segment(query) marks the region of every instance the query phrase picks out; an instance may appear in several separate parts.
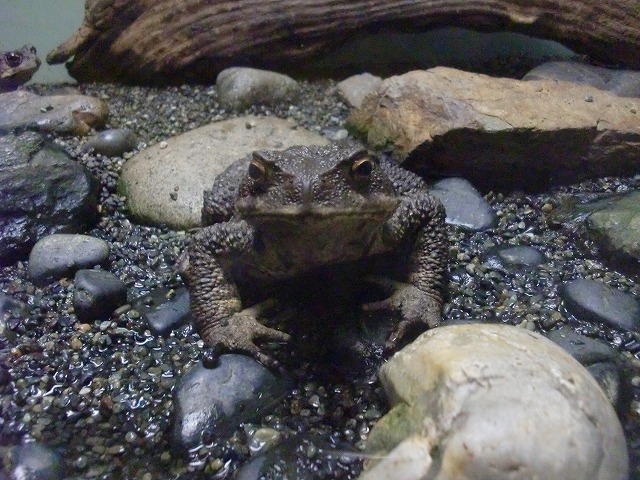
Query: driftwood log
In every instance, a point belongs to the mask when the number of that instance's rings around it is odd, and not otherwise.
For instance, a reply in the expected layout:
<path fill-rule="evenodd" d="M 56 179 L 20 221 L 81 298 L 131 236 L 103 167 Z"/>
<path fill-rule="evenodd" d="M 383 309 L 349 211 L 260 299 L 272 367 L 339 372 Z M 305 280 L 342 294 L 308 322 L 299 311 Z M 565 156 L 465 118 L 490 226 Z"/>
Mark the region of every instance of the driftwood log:
<path fill-rule="evenodd" d="M 305 71 L 302 62 L 356 34 L 382 30 L 423 31 L 430 27 L 449 25 L 481 30 L 508 30 L 557 41 L 598 61 L 633 68 L 640 68 L 640 3 L 635 0 L 279 0 L 87 0 L 84 20 L 77 33 L 46 56 L 49 63 L 60 63 L 71 59 L 67 66 L 71 75 L 81 81 L 114 81 L 143 84 L 172 84 L 184 82 L 214 82 L 218 71 L 233 64 L 291 71 L 297 67 L 299 73 Z"/>

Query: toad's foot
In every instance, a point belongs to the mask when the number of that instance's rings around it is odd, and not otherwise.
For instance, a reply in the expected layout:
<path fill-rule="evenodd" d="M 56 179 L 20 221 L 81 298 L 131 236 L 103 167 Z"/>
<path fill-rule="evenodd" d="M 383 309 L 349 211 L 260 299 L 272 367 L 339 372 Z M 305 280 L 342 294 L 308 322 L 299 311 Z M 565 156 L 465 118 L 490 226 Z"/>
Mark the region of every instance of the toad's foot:
<path fill-rule="evenodd" d="M 236 313 L 227 318 L 215 323 L 209 328 L 205 328 L 201 333 L 204 342 L 211 347 L 210 354 L 216 357 L 225 352 L 238 352 L 248 354 L 269 368 L 279 369 L 279 362 L 262 351 L 260 347 L 256 345 L 255 341 L 266 342 L 270 341 L 281 342 L 287 342 L 291 339 L 289 334 L 265 326 L 256 320 L 261 311 L 273 305 L 273 301 L 267 301 Z M 218 363 L 216 358 L 213 363 Z"/>
<path fill-rule="evenodd" d="M 362 308 L 367 311 L 382 310 L 389 310 L 400 313 L 400 319 L 386 341 L 385 349 L 389 351 L 394 350 L 407 332 L 414 327 L 422 325 L 425 329 L 437 326 L 441 320 L 441 300 L 411 284 L 375 276 L 367 276 L 367 280 L 393 292 L 389 297 L 383 300 L 364 304 Z"/>

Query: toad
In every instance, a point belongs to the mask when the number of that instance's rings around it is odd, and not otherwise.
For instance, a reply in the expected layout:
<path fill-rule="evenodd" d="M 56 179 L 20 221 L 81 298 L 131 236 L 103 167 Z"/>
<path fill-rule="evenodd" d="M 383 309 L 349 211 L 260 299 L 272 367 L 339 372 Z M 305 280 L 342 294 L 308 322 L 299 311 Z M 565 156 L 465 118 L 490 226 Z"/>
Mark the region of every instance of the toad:
<path fill-rule="evenodd" d="M 277 284 L 302 275 L 313 275 L 328 266 L 344 265 L 348 271 L 361 272 L 379 255 L 393 254 L 406 263 L 403 278 L 381 282 L 388 288 L 390 297 L 364 304 L 364 309 L 387 309 L 394 312 L 394 327 L 384 346 L 391 351 L 409 329 L 435 327 L 440 321 L 448 251 L 444 209 L 439 200 L 429 194 L 423 180 L 386 157 L 375 155 L 362 147 L 350 144 L 334 144 L 329 146 L 295 146 L 282 151 L 258 151 L 234 163 L 216 178 L 211 190 L 205 190 L 202 217 L 204 227 L 194 234 L 178 262 L 178 268 L 191 293 L 191 308 L 195 324 L 203 340 L 217 354 L 226 351 L 247 353 L 267 366 L 277 366 L 277 362 L 261 347 L 264 342 L 287 342 L 290 335 L 259 323 L 262 305 L 244 305 L 239 285 L 257 288 Z"/>
<path fill-rule="evenodd" d="M 23 84 L 29 81 L 33 75 L 38 69 L 41 63 L 37 55 L 36 48 L 32 45 L 28 44 L 17 50 L 4 52 L 0 52 L 0 93 L 14 90 Z"/>

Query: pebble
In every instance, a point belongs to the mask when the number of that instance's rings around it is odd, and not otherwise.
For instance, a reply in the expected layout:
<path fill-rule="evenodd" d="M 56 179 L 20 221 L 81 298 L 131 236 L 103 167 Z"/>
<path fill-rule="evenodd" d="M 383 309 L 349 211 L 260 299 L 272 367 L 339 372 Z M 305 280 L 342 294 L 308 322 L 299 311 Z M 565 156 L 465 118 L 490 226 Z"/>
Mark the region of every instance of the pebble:
<path fill-rule="evenodd" d="M 88 139 L 81 152 L 92 152 L 109 157 L 121 156 L 125 153 L 135 149 L 138 145 L 138 141 L 134 133 L 128 129 L 109 129 L 100 132 Z"/>
<path fill-rule="evenodd" d="M 155 289 L 147 295 L 140 297 L 132 302 L 133 306 L 147 322 L 151 331 L 156 334 L 161 335 L 167 335 L 177 328 L 190 320 L 190 314 L 189 291 L 184 287 L 175 290 L 171 288 L 165 288 Z"/>
<path fill-rule="evenodd" d="M 75 285 L 73 297 L 73 302 L 74 310 L 78 319 L 82 322 L 92 321 L 98 319 L 108 318 L 116 308 L 126 303 L 127 297 L 127 288 L 125 284 L 113 274 L 109 272 L 101 270 L 90 270 L 84 269 L 77 272 L 75 276 Z M 101 325 L 100 329 L 104 330 Z"/>
<path fill-rule="evenodd" d="M 297 98 L 300 92 L 300 86 L 295 80 L 288 76 L 276 72 L 242 67 L 231 67 L 220 72 L 217 77 L 216 82 L 218 97 L 221 106 L 234 110 L 243 110 L 253 105 L 271 105 L 283 102 L 292 102 Z"/>
<path fill-rule="evenodd" d="M 276 375 L 252 359 L 242 355 L 226 354 L 221 356 L 217 368 L 206 368 L 200 363 L 191 368 L 182 378 L 174 394 L 175 409 L 174 413 L 173 442 L 175 447 L 190 449 L 207 442 L 211 439 L 228 435 L 241 424 L 254 420 L 273 407 L 273 403 L 287 394 L 292 387 L 291 379 Z"/>
<path fill-rule="evenodd" d="M 109 244 L 101 239 L 87 235 L 63 234 L 53 234 L 42 238 L 34 246 L 29 256 L 28 274 L 31 280 L 38 285 L 43 285 L 59 279 L 73 275 L 78 269 L 86 269 L 105 264 L 108 259 L 110 250 Z"/>
<path fill-rule="evenodd" d="M 356 108 L 360 108 L 365 97 L 370 93 L 375 91 L 382 82 L 382 78 L 368 73 L 361 73 L 363 74 L 354 75 L 343 80 L 337 84 L 337 89 L 340 96 L 351 106 Z"/>
<path fill-rule="evenodd" d="M 545 261 L 544 254 L 539 250 L 533 247 L 516 245 L 517 246 L 505 245 L 488 250 L 486 257 L 485 264 L 490 268 L 501 271 L 506 272 L 510 271 L 514 272 L 524 268 L 533 268 L 538 266 Z"/>
<path fill-rule="evenodd" d="M 433 184 L 430 189 L 430 193 L 439 199 L 444 205 L 446 212 L 446 219 L 447 223 L 476 231 L 481 231 L 490 228 L 496 224 L 497 220 L 496 214 L 488 203 L 473 186 L 469 181 L 461 178 L 448 178 L 439 181 Z"/>
<path fill-rule="evenodd" d="M 595 322 L 603 322 L 615 328 L 620 328 L 625 330 L 636 331 L 640 330 L 640 304 L 634 295 L 613 288 L 600 281 L 585 279 L 578 279 L 564 284 L 560 290 L 566 309 L 579 320 Z"/>

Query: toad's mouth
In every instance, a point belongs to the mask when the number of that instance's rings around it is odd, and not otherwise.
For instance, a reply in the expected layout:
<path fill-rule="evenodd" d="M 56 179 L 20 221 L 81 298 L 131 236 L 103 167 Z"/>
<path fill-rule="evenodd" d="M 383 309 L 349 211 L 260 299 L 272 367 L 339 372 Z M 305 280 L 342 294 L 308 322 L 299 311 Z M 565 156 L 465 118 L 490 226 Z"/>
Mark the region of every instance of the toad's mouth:
<path fill-rule="evenodd" d="M 365 205 L 336 205 L 314 204 L 299 204 L 274 206 L 268 205 L 260 205 L 253 202 L 238 202 L 236 206 L 237 213 L 246 220 L 255 219 L 307 220 L 320 219 L 324 220 L 334 218 L 366 218 L 382 220 L 386 219 L 395 211 L 399 204 L 399 200 L 395 198 L 388 198 L 370 202 Z"/>

